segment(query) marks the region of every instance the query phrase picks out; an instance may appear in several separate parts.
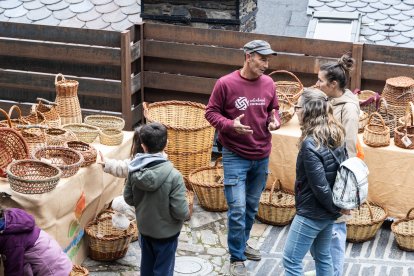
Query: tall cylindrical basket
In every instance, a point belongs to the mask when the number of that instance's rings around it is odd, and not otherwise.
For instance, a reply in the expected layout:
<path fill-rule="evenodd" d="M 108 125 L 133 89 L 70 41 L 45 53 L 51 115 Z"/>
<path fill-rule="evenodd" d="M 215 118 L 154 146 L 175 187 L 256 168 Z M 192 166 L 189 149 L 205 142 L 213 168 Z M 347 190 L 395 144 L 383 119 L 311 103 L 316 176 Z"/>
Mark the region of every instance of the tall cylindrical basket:
<path fill-rule="evenodd" d="M 67 124 L 74 123 L 82 123 L 82 117 L 80 105 L 77 92 L 79 83 L 75 80 L 66 80 L 64 76 L 60 73 L 55 76 L 56 97 L 55 101 L 57 105 L 56 108 L 61 118 L 61 125 Z"/>

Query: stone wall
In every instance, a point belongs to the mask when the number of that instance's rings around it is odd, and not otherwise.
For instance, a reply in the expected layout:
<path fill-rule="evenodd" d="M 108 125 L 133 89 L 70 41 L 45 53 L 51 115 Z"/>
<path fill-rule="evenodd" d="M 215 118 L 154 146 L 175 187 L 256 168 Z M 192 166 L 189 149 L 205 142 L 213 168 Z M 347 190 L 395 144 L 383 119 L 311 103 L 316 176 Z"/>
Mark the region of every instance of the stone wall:
<path fill-rule="evenodd" d="M 195 27 L 214 29 L 222 29 L 249 32 L 255 29 L 255 16 L 257 12 L 257 0 L 221 0 L 216 1 L 210 0 L 177 0 L 173 1 L 157 0 L 142 0 L 141 3 L 143 12 L 141 16 L 145 21 L 170 23 L 175 24 L 182 24 Z"/>

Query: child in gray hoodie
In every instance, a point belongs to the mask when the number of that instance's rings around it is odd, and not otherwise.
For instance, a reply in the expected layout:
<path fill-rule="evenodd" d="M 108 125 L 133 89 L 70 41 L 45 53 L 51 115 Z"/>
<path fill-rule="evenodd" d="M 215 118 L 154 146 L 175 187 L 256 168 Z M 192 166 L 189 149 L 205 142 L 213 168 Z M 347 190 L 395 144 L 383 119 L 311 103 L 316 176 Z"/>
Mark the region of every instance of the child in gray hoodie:
<path fill-rule="evenodd" d="M 175 254 L 177 247 L 179 235 L 184 221 L 189 215 L 188 204 L 186 198 L 186 190 L 181 173 L 173 167 L 172 163 L 166 159 L 163 151 L 167 143 L 167 129 L 161 123 L 151 123 L 142 127 L 139 133 L 144 153 L 137 153 L 128 166 L 128 176 L 124 192 L 124 200 L 130 205 L 135 207 L 138 227 L 140 234 L 140 238 L 142 254 L 141 263 L 141 275 L 174 275 Z"/>

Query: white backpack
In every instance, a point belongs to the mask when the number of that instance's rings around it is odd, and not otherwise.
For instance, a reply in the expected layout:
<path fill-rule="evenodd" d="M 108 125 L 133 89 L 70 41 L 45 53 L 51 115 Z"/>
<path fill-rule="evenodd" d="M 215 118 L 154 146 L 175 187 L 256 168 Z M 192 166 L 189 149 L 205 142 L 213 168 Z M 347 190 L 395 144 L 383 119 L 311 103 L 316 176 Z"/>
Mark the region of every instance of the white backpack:
<path fill-rule="evenodd" d="M 349 158 L 341 163 L 339 161 L 332 151 L 330 151 L 339 165 L 335 182 L 333 188 L 333 201 L 336 206 L 341 208 L 350 210 L 359 207 L 367 199 L 368 193 L 368 179 L 369 171 L 367 166 L 364 161 L 357 157 L 353 157 Z"/>

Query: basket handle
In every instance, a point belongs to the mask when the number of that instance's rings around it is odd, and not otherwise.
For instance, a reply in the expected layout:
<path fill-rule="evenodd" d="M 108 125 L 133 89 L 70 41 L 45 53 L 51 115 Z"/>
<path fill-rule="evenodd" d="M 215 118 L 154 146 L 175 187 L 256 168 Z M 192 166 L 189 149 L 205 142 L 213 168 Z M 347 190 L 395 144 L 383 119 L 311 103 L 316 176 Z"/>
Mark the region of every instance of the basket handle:
<path fill-rule="evenodd" d="M 270 191 L 269 199 L 269 203 L 273 202 L 272 201 L 272 199 L 274 191 L 275 185 L 277 181 L 276 179 L 272 184 Z"/>
<path fill-rule="evenodd" d="M 19 119 L 23 118 L 22 117 L 21 111 L 19 107 L 17 105 L 13 105 L 9 110 L 9 111 L 8 115 L 10 119 L 12 116 L 11 116 L 13 112 L 14 109 L 16 109 L 19 115 L 18 118 Z"/>
<path fill-rule="evenodd" d="M 385 130 L 386 125 L 381 115 L 377 112 L 374 112 L 372 113 L 371 114 L 368 121 L 368 125 L 372 124 L 371 123 L 371 120 L 374 119 L 374 120 L 379 119 L 379 120 Z M 374 118 L 375 117 L 377 118 Z"/>
<path fill-rule="evenodd" d="M 55 85 L 59 84 L 58 83 L 58 78 L 61 77 L 61 81 L 64 82 L 66 81 L 64 76 L 62 75 L 64 74 L 58 73 L 55 77 Z"/>
<path fill-rule="evenodd" d="M 379 100 L 379 105 L 377 109 L 378 109 L 379 112 L 380 110 L 383 102 L 384 105 L 385 113 L 388 118 L 388 104 L 386 100 L 384 100 L 386 99 L 381 97 Z"/>
<path fill-rule="evenodd" d="M 406 219 L 409 219 L 410 214 L 414 209 L 414 207 L 412 208 L 407 212 Z"/>
<path fill-rule="evenodd" d="M 407 117 L 410 116 L 411 118 L 411 126 L 413 126 L 414 109 L 414 105 L 411 101 L 407 104 L 406 113 L 405 124 L 405 128 L 407 128 L 407 123 L 409 118 Z"/>
<path fill-rule="evenodd" d="M 38 101 L 40 103 L 45 103 L 45 104 L 57 106 L 57 103 L 56 102 L 52 102 L 43 98 L 37 98 L 36 101 Z"/>
<path fill-rule="evenodd" d="M 299 84 L 301 89 L 303 89 L 303 85 L 301 81 L 298 79 L 296 75 L 288 71 L 284 70 L 276 70 L 278 71 L 274 71 L 269 74 L 269 76 L 275 75 L 278 74 L 287 74 L 294 78 Z"/>
<path fill-rule="evenodd" d="M 10 128 L 12 127 L 12 124 L 9 116 L 7 112 L 0 108 L 0 113 L 4 113 L 3 114 L 5 117 Z"/>
<path fill-rule="evenodd" d="M 371 222 L 373 222 L 373 216 L 372 209 L 370 205 L 368 200 L 366 200 L 366 204 L 367 204 L 371 219 Z"/>

